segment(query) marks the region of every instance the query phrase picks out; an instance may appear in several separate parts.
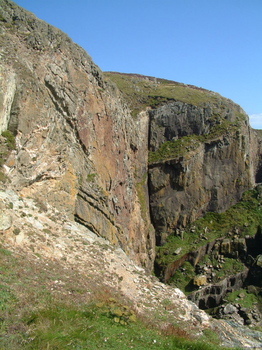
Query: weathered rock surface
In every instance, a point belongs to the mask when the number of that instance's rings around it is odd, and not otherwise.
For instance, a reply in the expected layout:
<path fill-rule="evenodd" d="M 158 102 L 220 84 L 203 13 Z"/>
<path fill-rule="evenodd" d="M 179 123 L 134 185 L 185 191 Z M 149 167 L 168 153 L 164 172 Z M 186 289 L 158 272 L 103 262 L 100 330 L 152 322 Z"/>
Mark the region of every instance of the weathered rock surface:
<path fill-rule="evenodd" d="M 220 305 L 224 298 L 227 293 L 236 290 L 240 289 L 243 285 L 248 273 L 247 268 L 245 271 L 235 274 L 237 275 L 227 277 L 222 281 L 216 284 L 204 286 L 197 291 L 190 294 L 189 299 L 193 301 L 202 309 L 208 309 L 213 308 Z"/>
<path fill-rule="evenodd" d="M 45 287 L 54 298 L 64 293 L 71 293 L 74 301 L 74 292 L 68 291 L 66 287 L 69 271 L 73 273 L 78 281 L 86 286 L 85 302 L 92 298 L 92 292 L 99 290 L 111 290 L 120 295 L 125 299 L 131 302 L 137 314 L 153 321 L 157 315 L 156 321 L 160 329 L 166 329 L 169 324 L 177 323 L 181 329 L 185 329 L 188 334 L 196 337 L 200 335 L 207 329 L 214 331 L 220 338 L 222 344 L 232 347 L 238 346 L 242 349 L 261 349 L 262 339 L 262 333 L 252 330 L 230 321 L 213 319 L 201 310 L 178 289 L 159 282 L 156 278 L 147 274 L 144 270 L 129 259 L 122 249 L 112 246 L 109 241 L 97 236 L 87 228 L 71 220 L 55 208 L 49 205 L 45 207 L 36 199 L 24 197 L 11 190 L 0 190 L 1 212 L 13 218 L 10 228 L 1 233 L 1 246 L 21 258 L 29 261 L 34 271 L 38 271 L 40 267 L 52 270 L 52 265 L 59 266 L 65 271 L 65 276 L 59 275 L 57 280 L 51 279 Z M 37 283 L 40 283 L 39 276 L 35 276 Z"/>
<path fill-rule="evenodd" d="M 167 236 L 173 233 L 176 228 L 185 226 L 208 211 L 220 212 L 225 210 L 230 206 L 240 200 L 242 193 L 253 186 L 259 180 L 257 175 L 260 170 L 260 165 L 258 160 L 261 155 L 261 149 L 260 140 L 249 125 L 247 116 L 240 107 L 227 100 L 219 99 L 215 102 L 206 103 L 202 106 L 196 106 L 180 102 L 173 102 L 150 111 L 150 151 L 155 152 L 166 143 L 181 140 L 180 148 L 178 152 L 151 162 L 149 170 L 150 205 L 153 223 L 156 230 L 158 244 L 163 244 Z"/>
<path fill-rule="evenodd" d="M 153 95 L 153 107 L 142 97 L 145 108 L 134 118 L 118 88 L 104 76 L 85 51 L 75 44 L 61 31 L 47 24 L 8 0 L 0 0 L 0 59 L 0 133 L 9 129 L 15 136 L 16 148 L 3 157 L 1 148 L 1 170 L 9 180 L 0 186 L 7 191 L 0 194 L 5 206 L 0 206 L 0 230 L 4 237 L 5 244 L 11 249 L 19 247 L 24 254 L 29 254 L 31 243 L 37 241 L 36 247 L 47 259 L 54 255 L 59 259 L 67 257 L 73 265 L 78 263 L 69 248 L 79 249 L 83 264 L 93 264 L 94 260 L 87 258 L 89 250 L 82 249 L 75 241 L 70 243 L 69 233 L 93 243 L 101 235 L 117 248 L 108 247 L 106 254 L 99 250 L 99 264 L 108 266 L 105 283 L 116 285 L 123 294 L 138 304 L 145 305 L 148 292 L 152 298 L 151 311 L 155 310 L 159 301 L 168 296 L 171 300 L 175 310 L 172 314 L 180 323 L 190 323 L 194 331 L 214 326 L 209 318 L 182 294 L 179 290 L 165 286 L 141 272 L 142 277 L 135 280 L 131 270 L 139 271 L 134 262 L 152 272 L 155 255 L 155 244 L 163 245 L 167 237 L 209 211 L 221 212 L 240 199 L 243 192 L 262 180 L 262 143 L 258 133 L 250 128 L 247 116 L 240 107 L 216 94 L 199 89 L 199 93 L 210 96 L 210 101 L 187 101 Z M 229 277 L 218 284 L 206 285 L 216 275 L 211 267 L 207 268 L 206 274 L 195 280 L 195 285 L 203 288 L 190 297 L 203 308 L 220 304 L 227 290 L 241 288 L 245 279 L 254 281 L 260 287 L 262 274 L 260 250 L 254 252 L 261 242 L 257 237 L 246 239 L 238 237 L 233 239 L 225 238 L 209 242 L 194 252 L 187 252 L 174 264 L 170 264 L 165 272 L 166 281 L 186 259 L 195 267 L 205 254 L 214 252 L 224 257 L 249 259 L 250 270 Z M 220 329 L 220 335 L 228 331 L 231 337 L 229 341 L 224 337 L 225 344 L 236 344 L 249 347 L 261 345 L 261 335 L 249 335 L 246 340 L 231 326 L 223 321 L 214 327 Z M 223 313 L 229 315 L 237 314 L 248 323 L 251 318 L 249 311 L 228 306 L 223 309 Z M 148 167 L 148 147 L 151 154 L 155 154 L 167 144 L 174 148 L 156 159 L 152 158 Z M 41 219 L 34 217 L 35 205 L 40 209 Z M 24 224 L 38 232 L 33 238 Z M 58 216 L 58 223 L 54 224 L 48 215 Z M 157 89 L 157 78 L 147 83 Z M 173 255 L 180 255 L 182 248 L 177 246 Z M 50 239 L 49 232 L 58 234 L 58 238 Z M 142 282 L 142 288 L 136 288 L 136 282 Z M 85 226 L 81 228 L 73 219 Z M 44 224 L 50 226 L 48 234 Z M 132 259 L 128 259 L 119 247 Z M 5 142 L 1 135 L 0 144 Z M 26 209 L 32 205 L 32 212 Z"/>
<path fill-rule="evenodd" d="M 53 205 L 60 211 L 84 224 L 95 233 L 108 239 L 114 244 L 121 246 L 136 262 L 152 270 L 154 255 L 154 231 L 150 223 L 148 206 L 146 180 L 147 172 L 147 147 L 148 115 L 143 113 L 137 121 L 133 120 L 114 85 L 104 80 L 102 73 L 83 49 L 76 45 L 61 31 L 49 25 L 7 0 L 1 0 L 1 46 L 0 133 L 8 128 L 16 135 L 16 148 L 7 161 L 6 172 L 11 182 L 11 186 L 24 195 L 33 197 L 46 204 Z M 142 208 L 141 198 L 145 199 Z"/>

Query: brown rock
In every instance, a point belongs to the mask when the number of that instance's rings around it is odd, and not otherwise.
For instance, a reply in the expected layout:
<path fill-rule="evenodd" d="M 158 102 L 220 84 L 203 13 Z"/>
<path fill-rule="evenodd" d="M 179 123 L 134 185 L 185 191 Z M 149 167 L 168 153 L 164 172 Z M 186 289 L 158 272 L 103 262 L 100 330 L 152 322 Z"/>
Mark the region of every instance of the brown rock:
<path fill-rule="evenodd" d="M 198 275 L 200 276 L 195 276 L 193 280 L 193 284 L 196 286 L 202 286 L 207 284 L 207 279 L 205 275 Z"/>

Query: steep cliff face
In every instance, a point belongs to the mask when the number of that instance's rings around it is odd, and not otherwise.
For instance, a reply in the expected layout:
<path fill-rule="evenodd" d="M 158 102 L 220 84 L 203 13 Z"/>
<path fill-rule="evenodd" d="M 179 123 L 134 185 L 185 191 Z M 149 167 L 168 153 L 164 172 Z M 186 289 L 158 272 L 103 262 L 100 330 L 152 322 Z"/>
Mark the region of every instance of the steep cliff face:
<path fill-rule="evenodd" d="M 209 211 L 222 211 L 239 200 L 243 192 L 261 180 L 261 138 L 249 125 L 247 116 L 239 106 L 213 92 L 182 84 L 149 77 L 111 73 L 103 74 L 86 53 L 59 30 L 47 24 L 8 0 L 0 0 L 1 28 L 0 133 L 8 129 L 16 136 L 16 147 L 5 161 L 4 170 L 10 181 L 5 183 L 25 196 L 37 198 L 40 205 L 52 205 L 70 218 L 76 220 L 114 244 L 120 245 L 131 258 L 152 271 L 155 254 L 155 236 L 157 245 L 162 245 L 167 237 Z"/>
<path fill-rule="evenodd" d="M 168 236 L 176 234 L 177 230 L 182 229 L 208 211 L 217 212 L 222 212 L 240 200 L 243 192 L 253 187 L 261 178 L 261 138 L 258 133 L 251 128 L 248 121 L 248 117 L 238 105 L 214 92 L 170 81 L 141 76 L 112 73 L 107 73 L 117 84 L 125 96 L 134 112 L 148 106 L 147 112 L 149 116 L 149 190 L 151 218 L 156 232 L 156 239 L 157 245 L 162 245 Z"/>
<path fill-rule="evenodd" d="M 134 122 L 114 85 L 104 79 L 102 73 L 86 53 L 59 30 L 49 25 L 7 0 L 1 0 L 1 61 L 0 132 L 10 129 L 16 136 L 16 148 L 9 157 L 5 165 L 5 170 L 11 182 L 11 186 L 25 196 L 37 198 L 39 202 L 52 205 L 72 219 L 74 217 L 97 234 L 109 239 L 113 244 L 120 245 L 134 260 L 151 270 L 154 258 L 154 232 L 151 228 L 147 208 L 142 210 L 139 195 L 140 187 L 147 191 L 143 183 L 147 169 L 147 144 L 148 116 L 142 115 L 138 121 Z M 137 135 L 137 129 L 144 133 L 145 139 Z"/>
<path fill-rule="evenodd" d="M 206 309 L 212 303 L 219 304 L 230 286 L 238 289 L 249 278 L 261 287 L 261 250 L 256 251 L 257 233 L 261 231 L 261 186 L 245 195 L 246 199 L 232 207 L 241 197 L 244 191 L 262 182 L 262 134 L 250 128 L 247 116 L 239 106 L 213 92 L 174 82 L 144 76 L 101 72 L 85 51 L 75 44 L 61 31 L 47 24 L 8 0 L 0 0 L 0 58 L 0 186 L 5 203 L 0 205 L 1 230 L 15 245 L 26 241 L 30 250 L 35 240 L 26 228 L 34 226 L 47 231 L 34 215 L 36 209 L 27 211 L 32 202 L 37 204 L 40 213 L 45 212 L 46 220 L 55 222 L 58 229 L 57 237 L 70 235 L 69 221 L 75 220 L 88 228 L 78 229 L 106 238 L 110 243 L 122 248 L 133 261 L 152 272 L 154 264 L 164 281 L 183 288 L 194 281 L 196 287 L 210 282 L 222 292 L 209 296 L 213 290 L 210 286 L 203 288 L 204 297 L 197 293 L 190 296 L 194 300 L 199 299 Z M 199 309 L 191 303 L 185 304 L 190 322 L 194 323 L 200 313 L 193 317 L 190 311 Z M 117 282 L 128 289 L 129 277 L 123 269 L 125 276 Z M 39 248 L 52 254 L 47 237 L 45 246 L 40 244 Z M 27 216 L 21 231 L 18 218 Z M 237 275 L 242 282 L 232 285 L 232 279 Z M 60 246 L 64 258 L 68 250 Z M 256 260 L 255 268 L 246 270 Z M 158 287 L 167 290 L 173 295 L 172 288 Z M 218 216 L 230 207 L 226 215 Z M 208 212 L 200 221 L 194 221 Z M 135 280 L 130 277 L 135 288 Z"/>
<path fill-rule="evenodd" d="M 217 98 L 217 101 L 206 104 L 202 107 L 180 102 L 171 103 L 150 112 L 151 129 L 150 136 L 151 163 L 149 172 L 150 186 L 150 204 L 153 222 L 157 232 L 158 244 L 162 244 L 168 235 L 174 233 L 175 229 L 184 227 L 208 211 L 219 212 L 223 211 L 233 204 L 240 200 L 243 191 L 250 188 L 255 184 L 258 165 L 257 161 L 259 152 L 259 145 L 254 134 L 250 128 L 247 117 L 242 109 L 231 102 Z"/>

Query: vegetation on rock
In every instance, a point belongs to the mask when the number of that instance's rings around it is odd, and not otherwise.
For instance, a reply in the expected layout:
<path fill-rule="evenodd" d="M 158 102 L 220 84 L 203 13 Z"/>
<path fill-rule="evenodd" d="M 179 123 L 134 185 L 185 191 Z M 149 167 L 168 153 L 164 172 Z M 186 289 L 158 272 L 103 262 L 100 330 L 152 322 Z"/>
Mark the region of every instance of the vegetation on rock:
<path fill-rule="evenodd" d="M 161 79 L 134 74 L 128 74 L 112 72 L 105 72 L 104 75 L 109 79 L 114 82 L 123 94 L 125 99 L 132 111 L 132 115 L 135 116 L 140 112 L 144 110 L 148 107 L 155 108 L 168 102 L 179 100 L 180 101 L 198 106 L 202 106 L 209 103 L 219 104 L 224 98 L 218 94 L 207 90 L 190 85 L 188 85 L 169 80 Z"/>
<path fill-rule="evenodd" d="M 159 269 L 163 272 L 169 264 L 179 260 L 187 253 L 196 251 L 202 246 L 219 238 L 234 237 L 237 233 L 237 237 L 254 236 L 257 232 L 262 220 L 262 211 L 261 209 L 262 199 L 261 195 L 262 187 L 258 186 L 256 189 L 244 192 L 241 201 L 231 207 L 223 213 L 213 213 L 209 212 L 184 229 L 167 238 L 167 242 L 163 246 L 157 247 L 156 263 Z M 237 263 L 235 259 L 229 259 L 225 267 L 216 276 L 222 278 L 233 272 L 241 271 L 243 266 L 241 263 Z M 177 274 L 172 277 L 172 284 L 177 282 L 179 286 L 183 291 L 192 278 L 192 273 L 183 273 L 184 278 L 183 282 Z M 181 249 L 178 255 L 173 255 L 179 246 Z M 210 261 L 211 265 L 215 263 Z"/>

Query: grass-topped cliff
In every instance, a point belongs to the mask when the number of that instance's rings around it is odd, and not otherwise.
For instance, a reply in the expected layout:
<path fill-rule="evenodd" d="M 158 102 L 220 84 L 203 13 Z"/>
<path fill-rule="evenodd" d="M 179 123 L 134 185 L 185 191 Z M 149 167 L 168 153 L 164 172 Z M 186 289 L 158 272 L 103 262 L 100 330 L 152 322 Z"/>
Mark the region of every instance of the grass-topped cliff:
<path fill-rule="evenodd" d="M 155 108 L 168 102 L 175 101 L 179 101 L 201 107 L 208 103 L 216 104 L 220 104 L 221 102 L 232 103 L 231 101 L 214 92 L 191 85 L 181 83 L 170 80 L 162 79 L 136 74 L 129 74 L 113 72 L 104 72 L 105 77 L 114 82 L 123 94 L 134 116 L 141 111 L 146 109 L 148 107 Z"/>
<path fill-rule="evenodd" d="M 244 112 L 235 104 L 230 100 L 223 97 L 217 93 L 190 85 L 184 84 L 169 80 L 161 79 L 135 74 L 128 74 L 112 72 L 105 72 L 105 77 L 115 83 L 122 93 L 134 117 L 140 112 L 149 108 L 153 110 L 170 103 L 175 102 L 181 102 L 185 104 L 197 107 L 205 112 L 205 110 L 212 110 L 206 124 L 210 126 L 208 132 L 199 134 L 190 134 L 185 129 L 178 139 L 164 141 L 158 149 L 150 150 L 149 155 L 149 163 L 160 162 L 181 156 L 193 150 L 196 150 L 200 144 L 216 139 L 222 135 L 234 132 L 240 127 L 240 123 L 246 119 Z M 229 109 L 234 118 L 225 116 Z"/>

